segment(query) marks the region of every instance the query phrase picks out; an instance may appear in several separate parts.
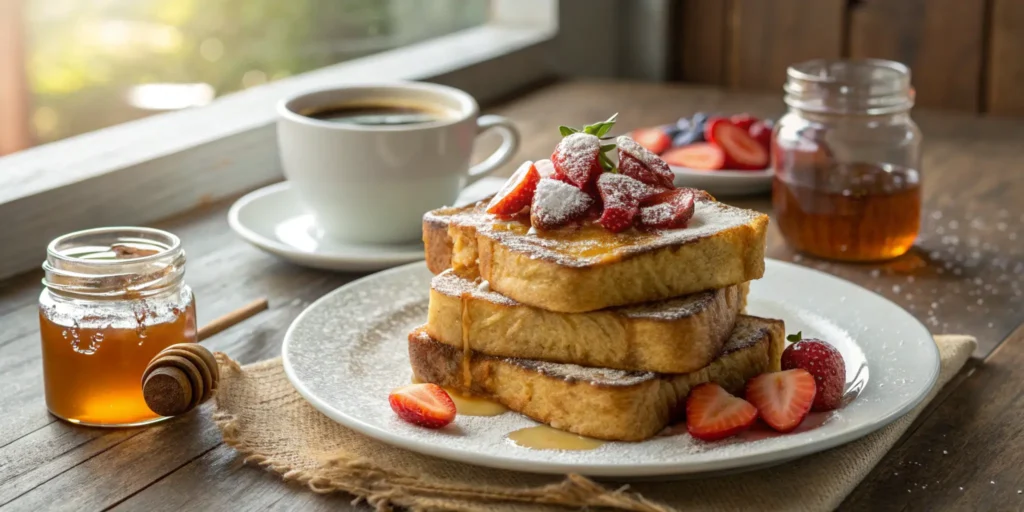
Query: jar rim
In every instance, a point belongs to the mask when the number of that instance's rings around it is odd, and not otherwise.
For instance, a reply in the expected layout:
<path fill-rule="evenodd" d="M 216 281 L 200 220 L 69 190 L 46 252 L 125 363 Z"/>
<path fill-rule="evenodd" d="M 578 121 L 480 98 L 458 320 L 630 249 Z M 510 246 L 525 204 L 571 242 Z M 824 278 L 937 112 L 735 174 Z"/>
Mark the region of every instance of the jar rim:
<path fill-rule="evenodd" d="M 166 231 L 153 228 L 124 226 L 87 229 L 66 234 L 53 239 L 47 246 L 47 257 L 42 266 L 45 274 L 42 283 L 49 289 L 71 295 L 102 297 L 149 296 L 179 284 L 184 274 L 185 255 L 178 237 Z M 127 250 L 156 251 L 145 254 L 124 256 L 117 251 L 121 245 Z"/>
<path fill-rule="evenodd" d="M 914 104 L 915 92 L 910 82 L 911 72 L 909 67 L 899 62 L 882 59 L 812 59 L 787 67 L 787 79 L 783 88 L 785 93 L 785 103 L 791 107 L 811 112 L 868 115 L 890 114 L 909 110 Z"/>

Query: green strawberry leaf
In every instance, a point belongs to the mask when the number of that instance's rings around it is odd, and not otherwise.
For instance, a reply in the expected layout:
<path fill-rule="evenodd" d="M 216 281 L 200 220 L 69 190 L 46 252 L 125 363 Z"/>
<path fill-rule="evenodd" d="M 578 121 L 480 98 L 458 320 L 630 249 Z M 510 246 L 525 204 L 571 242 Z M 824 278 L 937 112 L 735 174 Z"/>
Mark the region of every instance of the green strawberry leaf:
<path fill-rule="evenodd" d="M 786 339 L 791 342 L 798 342 L 802 340 L 802 331 L 798 331 L 796 334 L 792 334 L 787 336 Z"/>
<path fill-rule="evenodd" d="M 596 132 L 595 135 L 599 137 L 605 136 L 611 130 L 615 123 L 618 114 L 614 113 L 609 119 L 602 123 L 599 123 L 599 127 Z"/>
<path fill-rule="evenodd" d="M 576 129 L 571 127 L 565 126 L 559 126 L 559 130 L 560 134 L 564 137 L 580 131 Z"/>
<path fill-rule="evenodd" d="M 599 155 L 599 160 L 602 167 L 605 171 L 613 171 L 615 167 L 614 163 L 610 159 L 607 155 L 602 152 Z"/>
<path fill-rule="evenodd" d="M 602 145 L 600 148 L 601 152 L 603 153 L 616 149 L 616 144 L 605 144 L 607 145 Z"/>

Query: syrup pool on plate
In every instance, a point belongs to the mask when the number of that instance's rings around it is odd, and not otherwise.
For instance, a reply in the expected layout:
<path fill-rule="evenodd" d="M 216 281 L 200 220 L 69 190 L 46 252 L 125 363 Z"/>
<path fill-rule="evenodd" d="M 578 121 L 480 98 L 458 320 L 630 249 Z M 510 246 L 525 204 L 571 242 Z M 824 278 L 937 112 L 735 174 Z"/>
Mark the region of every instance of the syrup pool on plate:
<path fill-rule="evenodd" d="M 568 450 L 573 451 L 592 450 L 604 445 L 605 441 L 586 437 L 553 428 L 546 425 L 539 425 L 515 430 L 508 435 L 508 439 L 518 446 L 534 449 L 549 450 Z"/>

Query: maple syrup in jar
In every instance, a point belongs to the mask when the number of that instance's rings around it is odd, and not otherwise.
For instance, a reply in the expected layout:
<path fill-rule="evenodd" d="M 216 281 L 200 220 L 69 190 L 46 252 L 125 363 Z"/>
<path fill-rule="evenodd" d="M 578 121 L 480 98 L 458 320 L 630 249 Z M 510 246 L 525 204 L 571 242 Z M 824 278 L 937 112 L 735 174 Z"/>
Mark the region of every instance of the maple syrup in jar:
<path fill-rule="evenodd" d="M 772 163 L 775 173 L 773 188 L 773 204 L 779 229 L 787 242 L 799 251 L 824 258 L 847 261 L 878 261 L 900 256 L 912 247 L 920 227 L 921 194 L 920 159 L 921 133 L 909 115 L 914 96 L 908 68 L 896 62 L 868 59 L 864 60 L 813 60 L 790 67 L 785 88 L 788 111 L 775 127 L 772 144 Z"/>
<path fill-rule="evenodd" d="M 194 299 L 191 289 L 184 283 L 185 257 L 178 237 L 156 229 L 127 227 L 86 230 L 59 237 L 48 245 L 39 311 L 46 404 L 51 413 L 73 423 L 97 426 L 127 426 L 145 424 L 163 419 L 148 408 L 142 394 L 142 375 L 149 361 L 161 350 L 174 343 L 195 342 L 197 334 Z"/>

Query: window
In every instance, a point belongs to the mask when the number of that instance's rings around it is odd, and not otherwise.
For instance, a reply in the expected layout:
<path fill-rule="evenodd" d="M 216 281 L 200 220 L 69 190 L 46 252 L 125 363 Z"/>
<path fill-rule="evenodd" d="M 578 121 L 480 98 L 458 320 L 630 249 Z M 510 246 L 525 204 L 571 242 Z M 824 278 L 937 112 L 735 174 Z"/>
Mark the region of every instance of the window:
<path fill-rule="evenodd" d="M 144 224 L 281 179 L 276 146 L 274 105 L 282 96 L 356 81 L 429 80 L 463 88 L 484 103 L 555 75 L 552 57 L 555 36 L 583 41 L 595 28 L 585 20 L 599 9 L 589 0 L 93 0 L 0 0 L 0 154 L 0 203 L 0 278 L 36 267 L 48 241 L 59 234 L 94 226 Z M 562 35 L 556 22 L 561 14 L 578 21 L 579 28 Z M 580 51 L 601 53 L 590 43 Z M 574 6 L 578 13 L 559 12 Z"/>
<path fill-rule="evenodd" d="M 23 145 L 46 143 L 154 114 L 208 104 L 218 96 L 337 63 L 388 50 L 482 24 L 489 18 L 489 0 L 12 0 L 23 3 L 22 33 L 24 57 L 0 54 L 0 69 L 24 79 L 28 108 L 0 108 L 10 116 L 24 116 L 28 119 L 8 119 L 7 128 L 26 132 L 7 136 Z M 19 101 L 11 96 L 2 101 Z"/>

